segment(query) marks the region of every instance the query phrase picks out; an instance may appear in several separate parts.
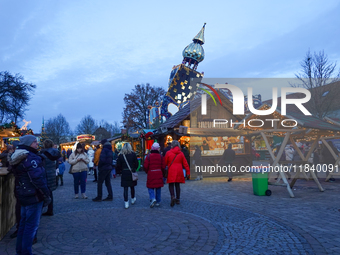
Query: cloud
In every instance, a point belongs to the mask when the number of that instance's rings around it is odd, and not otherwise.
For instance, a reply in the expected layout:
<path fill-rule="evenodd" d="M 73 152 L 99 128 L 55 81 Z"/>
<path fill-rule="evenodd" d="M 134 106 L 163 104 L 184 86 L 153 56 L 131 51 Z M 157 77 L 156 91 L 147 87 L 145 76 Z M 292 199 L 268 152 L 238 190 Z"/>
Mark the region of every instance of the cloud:
<path fill-rule="evenodd" d="M 292 77 L 299 68 L 299 64 L 307 49 L 316 50 L 324 49 L 331 61 L 339 60 L 337 31 L 339 24 L 339 1 L 286 1 L 282 2 L 254 1 L 240 1 L 236 2 L 224 1 L 174 1 L 170 3 L 155 1 L 96 1 L 85 0 L 65 1 L 47 1 L 37 0 L 20 3 L 20 9 L 14 1 L 3 1 L 0 5 L 5 10 L 0 18 L 1 24 L 7 24 L 3 28 L 3 39 L 0 43 L 0 70 L 8 70 L 13 73 L 21 73 L 26 80 L 37 84 L 37 89 L 25 118 L 32 120 L 31 126 L 39 131 L 42 115 L 47 119 L 63 113 L 73 128 L 84 115 L 91 114 L 96 120 L 107 119 L 121 121 L 124 94 L 130 92 L 135 84 L 149 82 L 153 85 L 166 87 L 172 66 L 181 63 L 183 50 L 206 22 L 205 60 L 198 66 L 198 71 L 205 71 L 205 77 Z"/>

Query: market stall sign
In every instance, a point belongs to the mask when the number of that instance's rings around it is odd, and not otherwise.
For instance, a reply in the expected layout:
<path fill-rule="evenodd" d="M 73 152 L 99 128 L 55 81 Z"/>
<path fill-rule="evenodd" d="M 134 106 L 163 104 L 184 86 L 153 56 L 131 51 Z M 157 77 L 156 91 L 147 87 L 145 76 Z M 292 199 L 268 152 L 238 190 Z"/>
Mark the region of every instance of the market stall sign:
<path fill-rule="evenodd" d="M 78 136 L 77 137 L 77 141 L 82 140 L 95 140 L 95 136 L 93 135 L 80 135 Z"/>

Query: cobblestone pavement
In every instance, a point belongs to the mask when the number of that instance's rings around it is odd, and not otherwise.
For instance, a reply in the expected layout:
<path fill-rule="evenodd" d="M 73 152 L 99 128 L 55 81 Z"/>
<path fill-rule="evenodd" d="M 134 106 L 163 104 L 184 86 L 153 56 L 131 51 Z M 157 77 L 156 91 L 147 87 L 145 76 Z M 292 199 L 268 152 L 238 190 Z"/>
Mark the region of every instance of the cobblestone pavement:
<path fill-rule="evenodd" d="M 64 185 L 55 191 L 55 215 L 51 217 L 42 217 L 38 233 L 38 243 L 33 246 L 35 254 L 184 254 L 340 254 L 339 200 L 340 180 L 334 183 L 321 182 L 326 191 L 320 193 L 312 181 L 298 180 L 295 187 L 295 198 L 290 198 L 284 187 L 269 186 L 273 193 L 270 197 L 253 196 L 251 179 L 246 177 L 234 178 L 233 182 L 227 182 L 227 178 L 206 178 L 202 181 L 189 181 L 182 186 L 181 204 L 170 207 L 170 198 L 167 186 L 163 187 L 161 207 L 149 209 L 148 193 L 145 186 L 146 174 L 141 172 L 136 191 L 137 203 L 124 210 L 123 190 L 120 186 L 120 178 L 112 179 L 114 201 L 94 203 L 91 199 L 73 199 L 73 180 L 66 170 Z M 0 243 L 0 254 L 15 254 L 15 239 L 10 239 L 9 235 L 16 229 L 13 228 Z M 92 182 L 93 176 L 89 174 L 86 194 L 93 199 L 96 195 L 96 183 Z M 104 198 L 107 192 L 104 184 Z"/>

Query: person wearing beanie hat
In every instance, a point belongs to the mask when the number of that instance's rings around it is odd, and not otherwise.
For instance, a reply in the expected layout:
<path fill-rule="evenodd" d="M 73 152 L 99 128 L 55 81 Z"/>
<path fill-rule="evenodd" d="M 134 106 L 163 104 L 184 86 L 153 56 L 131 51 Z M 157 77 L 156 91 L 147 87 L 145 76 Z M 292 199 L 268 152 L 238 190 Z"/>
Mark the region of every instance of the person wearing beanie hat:
<path fill-rule="evenodd" d="M 10 164 L 12 165 L 14 174 L 16 179 L 15 195 L 21 206 L 21 219 L 19 228 L 17 233 L 16 252 L 18 254 L 32 254 L 32 246 L 40 221 L 43 206 L 47 206 L 51 202 L 50 193 L 47 185 L 46 174 L 42 160 L 38 153 L 38 144 L 36 138 L 31 135 L 27 135 L 20 138 L 20 142 L 17 149 L 12 153 Z"/>
<path fill-rule="evenodd" d="M 160 153 L 160 147 L 159 143 L 154 143 L 151 147 L 151 151 L 145 159 L 144 164 L 144 170 L 147 174 L 147 181 L 146 185 L 148 189 L 150 201 L 150 208 L 156 207 L 160 206 L 161 198 L 161 189 L 164 185 L 163 175 L 165 168 L 165 162 L 164 158 Z"/>
<path fill-rule="evenodd" d="M 37 140 L 35 136 L 31 135 L 26 135 L 19 138 L 19 141 L 20 139 L 19 145 L 22 145 L 31 146 L 32 143 Z"/>
<path fill-rule="evenodd" d="M 151 150 L 159 150 L 160 148 L 159 142 L 158 144 L 157 142 L 153 144 L 151 148 Z"/>
<path fill-rule="evenodd" d="M 103 145 L 107 142 L 109 141 L 107 139 L 103 139 L 103 141 L 102 139 L 100 143 Z"/>

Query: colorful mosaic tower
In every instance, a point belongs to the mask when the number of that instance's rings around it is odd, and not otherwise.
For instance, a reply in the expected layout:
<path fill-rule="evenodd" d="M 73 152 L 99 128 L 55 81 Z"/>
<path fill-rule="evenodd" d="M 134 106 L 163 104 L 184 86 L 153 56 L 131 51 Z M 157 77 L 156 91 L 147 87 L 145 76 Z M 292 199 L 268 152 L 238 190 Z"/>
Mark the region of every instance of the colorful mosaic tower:
<path fill-rule="evenodd" d="M 202 46 L 205 42 L 204 37 L 205 23 L 204 25 L 197 35 L 193 38 L 193 42 L 187 46 L 185 48 L 182 53 L 183 57 L 182 63 L 176 66 L 174 66 L 171 72 L 168 85 L 168 90 L 166 94 L 163 99 L 161 106 L 161 122 L 164 122 L 170 117 L 187 104 L 188 104 L 191 99 L 193 99 L 193 86 L 192 79 L 195 79 L 196 83 L 200 82 L 204 74 L 196 71 L 198 64 L 203 61 L 205 55 L 204 50 Z"/>

